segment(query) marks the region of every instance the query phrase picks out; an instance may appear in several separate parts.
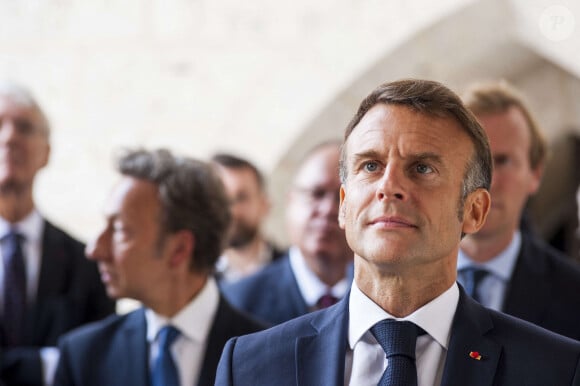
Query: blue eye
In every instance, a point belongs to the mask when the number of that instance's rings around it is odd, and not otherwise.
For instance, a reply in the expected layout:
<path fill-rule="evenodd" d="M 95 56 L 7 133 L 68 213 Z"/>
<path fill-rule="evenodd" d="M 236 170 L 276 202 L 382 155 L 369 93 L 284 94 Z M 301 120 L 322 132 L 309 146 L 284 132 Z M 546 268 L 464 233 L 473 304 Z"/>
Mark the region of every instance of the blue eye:
<path fill-rule="evenodd" d="M 373 172 L 377 170 L 378 168 L 378 164 L 375 162 L 371 161 L 364 164 L 364 169 L 369 172 Z"/>
<path fill-rule="evenodd" d="M 431 167 L 424 164 L 418 164 L 416 167 L 417 172 L 421 174 L 426 174 L 432 172 L 433 170 Z"/>

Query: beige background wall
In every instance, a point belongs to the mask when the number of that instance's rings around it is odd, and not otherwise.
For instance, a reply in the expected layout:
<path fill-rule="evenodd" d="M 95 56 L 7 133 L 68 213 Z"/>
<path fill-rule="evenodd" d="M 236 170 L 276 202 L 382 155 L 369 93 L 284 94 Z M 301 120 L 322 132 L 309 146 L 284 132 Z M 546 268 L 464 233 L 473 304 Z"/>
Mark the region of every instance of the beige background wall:
<path fill-rule="evenodd" d="M 551 138 L 568 128 L 580 129 L 580 5 L 579 1 L 505 0 L 420 0 L 318 1 L 296 0 L 292 2 L 213 0 L 129 0 L 116 2 L 105 0 L 0 0 L 0 77 L 22 81 L 34 91 L 50 117 L 54 128 L 52 160 L 35 189 L 40 211 L 85 241 L 101 223 L 100 208 L 115 177 L 111 167 L 112 151 L 120 146 L 168 147 L 178 152 L 204 158 L 216 150 L 232 150 L 255 161 L 270 177 L 275 209 L 267 231 L 283 244 L 285 240 L 281 217 L 287 183 L 302 153 L 319 140 L 339 135 L 361 98 L 380 82 L 406 76 L 423 76 L 443 81 L 458 90 L 473 79 L 505 77 L 524 90 Z"/>

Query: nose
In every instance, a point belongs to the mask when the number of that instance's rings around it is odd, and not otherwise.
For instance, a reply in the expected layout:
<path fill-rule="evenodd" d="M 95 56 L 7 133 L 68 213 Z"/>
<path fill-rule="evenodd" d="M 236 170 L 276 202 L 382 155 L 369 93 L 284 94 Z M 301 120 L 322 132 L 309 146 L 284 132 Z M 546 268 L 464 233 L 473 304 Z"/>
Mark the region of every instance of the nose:
<path fill-rule="evenodd" d="M 3 143 L 7 143 L 15 139 L 18 132 L 14 121 L 10 119 L 3 119 L 1 120 L 0 121 L 0 139 Z"/>
<path fill-rule="evenodd" d="M 382 201 L 390 199 L 399 200 L 403 200 L 407 198 L 402 184 L 404 177 L 404 172 L 401 168 L 394 164 L 389 164 L 385 169 L 385 171 L 381 179 L 379 180 L 376 192 L 376 196 L 379 201 Z"/>
<path fill-rule="evenodd" d="M 90 260 L 97 261 L 101 261 L 109 259 L 111 255 L 110 248 L 110 242 L 108 241 L 110 237 L 107 230 L 100 233 L 97 237 L 87 243 L 85 250 L 86 257 Z"/>

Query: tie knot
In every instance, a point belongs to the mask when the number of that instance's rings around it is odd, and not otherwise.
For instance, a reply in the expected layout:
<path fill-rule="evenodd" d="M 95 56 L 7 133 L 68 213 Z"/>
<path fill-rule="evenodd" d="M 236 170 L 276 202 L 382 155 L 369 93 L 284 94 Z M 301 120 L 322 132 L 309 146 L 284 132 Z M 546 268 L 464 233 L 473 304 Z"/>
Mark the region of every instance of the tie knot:
<path fill-rule="evenodd" d="M 402 355 L 410 358 L 415 359 L 415 354 L 416 340 L 418 336 L 424 334 L 424 330 L 413 323 L 409 321 L 398 321 L 391 319 L 386 319 L 377 323 L 371 328 L 371 332 L 384 350 L 387 358 L 394 355 Z"/>
<path fill-rule="evenodd" d="M 334 296 L 330 293 L 326 293 L 320 297 L 316 304 L 316 309 L 321 309 L 326 308 L 335 304 L 338 300 L 338 298 Z"/>
<path fill-rule="evenodd" d="M 23 234 L 19 233 L 16 229 L 12 229 L 2 237 L 2 239 L 6 245 L 6 246 L 11 247 L 18 245 L 19 245 L 23 242 L 25 238 Z"/>
<path fill-rule="evenodd" d="M 180 331 L 176 327 L 168 325 L 160 329 L 158 335 L 159 347 L 164 350 L 168 350 L 174 342 L 176 338 L 180 335 Z"/>
<path fill-rule="evenodd" d="M 486 269 L 484 268 L 473 267 L 469 267 L 464 269 L 465 274 L 471 277 L 476 286 L 488 275 L 491 273 Z"/>

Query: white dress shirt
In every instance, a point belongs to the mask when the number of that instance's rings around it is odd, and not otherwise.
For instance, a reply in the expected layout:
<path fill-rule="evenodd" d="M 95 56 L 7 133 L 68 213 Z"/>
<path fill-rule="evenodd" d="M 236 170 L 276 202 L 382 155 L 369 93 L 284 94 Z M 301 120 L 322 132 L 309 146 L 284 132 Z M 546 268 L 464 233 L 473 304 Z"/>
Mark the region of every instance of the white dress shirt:
<path fill-rule="evenodd" d="M 151 369 L 159 353 L 159 346 L 157 336 L 160 329 L 169 324 L 177 328 L 181 333 L 176 339 L 170 350 L 179 373 L 180 382 L 181 386 L 189 386 L 197 384 L 204 358 L 209 334 L 218 308 L 219 298 L 219 292 L 214 277 L 209 277 L 205 286 L 195 298 L 177 314 L 173 318 L 169 319 L 157 314 L 148 308 L 145 313 L 147 325 L 147 339 L 150 345 L 149 365 Z"/>
<path fill-rule="evenodd" d="M 333 286 L 330 287 L 321 281 L 316 275 L 307 265 L 305 259 L 297 247 L 291 247 L 289 250 L 289 258 L 290 264 L 298 285 L 300 292 L 308 307 L 311 308 L 315 307 L 320 297 L 328 293 L 340 300 L 346 293 L 349 287 L 349 283 L 346 277 L 346 270 L 345 273 L 345 277 Z"/>
<path fill-rule="evenodd" d="M 506 291 L 512 275 L 521 247 L 521 233 L 517 231 L 506 249 L 490 260 L 484 263 L 476 263 L 463 251 L 459 251 L 457 268 L 458 272 L 457 281 L 464 286 L 467 279 L 465 274 L 460 270 L 471 267 L 484 269 L 491 273 L 482 279 L 478 287 L 478 293 L 481 304 L 487 307 L 498 311 L 502 311 Z"/>
<path fill-rule="evenodd" d="M 459 299 L 459 292 L 456 282 L 442 294 L 406 317 L 402 318 L 394 318 L 364 294 L 353 281 L 349 301 L 349 313 L 348 342 L 350 350 L 347 350 L 345 365 L 345 385 L 354 386 L 377 385 L 388 364 L 385 353 L 370 331 L 370 328 L 383 319 L 391 319 L 411 321 L 427 332 L 418 337 L 416 347 L 416 362 L 418 377 L 418 386 L 435 386 L 441 383 L 451 332 L 451 327 Z"/>

